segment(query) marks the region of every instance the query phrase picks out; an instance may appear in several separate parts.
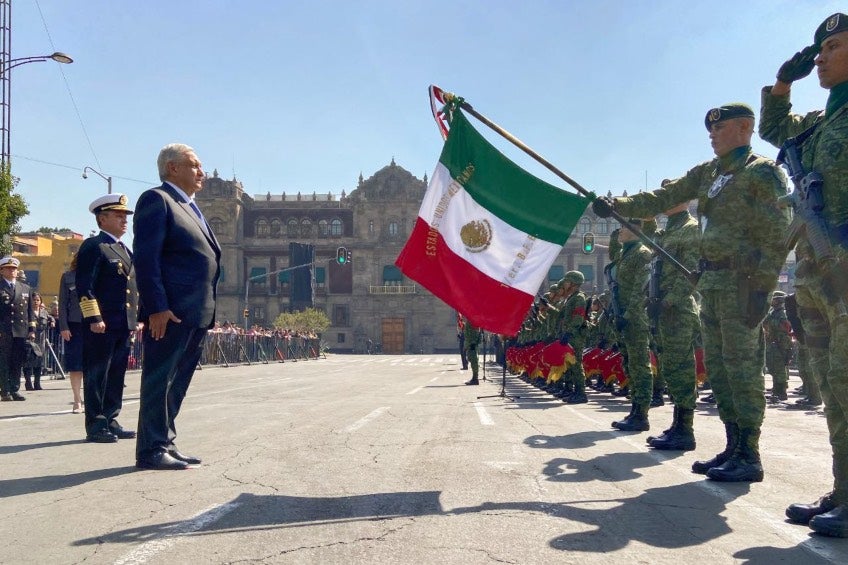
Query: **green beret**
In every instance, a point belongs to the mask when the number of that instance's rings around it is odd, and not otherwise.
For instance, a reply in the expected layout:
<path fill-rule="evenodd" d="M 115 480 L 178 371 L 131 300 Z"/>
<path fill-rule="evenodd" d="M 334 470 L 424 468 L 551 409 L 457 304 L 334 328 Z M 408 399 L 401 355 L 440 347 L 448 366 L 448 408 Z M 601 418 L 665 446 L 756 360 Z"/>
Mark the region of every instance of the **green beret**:
<path fill-rule="evenodd" d="M 824 40 L 832 35 L 844 31 L 848 31 L 848 16 L 841 13 L 836 13 L 827 18 L 817 29 L 814 36 L 814 43 L 820 50 Z"/>
<path fill-rule="evenodd" d="M 719 107 L 710 109 L 707 113 L 705 119 L 705 127 L 709 131 L 712 125 L 727 120 L 737 118 L 749 118 L 754 119 L 755 115 L 751 107 L 743 103 L 730 103 Z"/>
<path fill-rule="evenodd" d="M 562 280 L 567 283 L 571 283 L 579 285 L 583 285 L 585 278 L 582 272 L 574 270 L 566 272 Z"/>

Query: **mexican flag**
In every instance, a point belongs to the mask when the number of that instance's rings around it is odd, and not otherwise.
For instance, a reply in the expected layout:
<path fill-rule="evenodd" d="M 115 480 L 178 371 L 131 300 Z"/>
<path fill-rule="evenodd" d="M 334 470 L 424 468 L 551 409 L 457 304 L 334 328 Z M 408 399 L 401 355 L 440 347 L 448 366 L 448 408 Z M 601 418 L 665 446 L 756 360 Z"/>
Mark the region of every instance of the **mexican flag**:
<path fill-rule="evenodd" d="M 401 271 L 468 318 L 473 324 L 487 331 L 511 336 L 517 333 L 550 268 L 591 200 L 566 192 L 534 177 L 510 161 L 475 130 L 461 111 L 454 109 L 447 138 L 439 161 L 433 174 L 412 233 L 396 262 Z"/>

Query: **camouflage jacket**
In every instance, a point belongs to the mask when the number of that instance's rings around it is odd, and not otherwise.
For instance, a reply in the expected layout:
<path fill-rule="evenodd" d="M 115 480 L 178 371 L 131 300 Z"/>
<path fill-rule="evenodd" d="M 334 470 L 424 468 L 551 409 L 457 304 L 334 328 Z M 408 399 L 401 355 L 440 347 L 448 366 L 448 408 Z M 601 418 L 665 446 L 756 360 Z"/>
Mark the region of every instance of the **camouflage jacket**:
<path fill-rule="evenodd" d="M 714 263 L 730 265 L 727 269 L 705 271 L 698 284 L 699 290 L 722 290 L 735 291 L 738 287 L 738 272 L 748 276 L 752 288 L 771 291 L 776 285 L 778 273 L 786 258 L 783 242 L 788 225 L 788 213 L 779 207 L 778 198 L 787 194 L 786 176 L 773 161 L 753 153 L 749 146 L 733 149 L 729 154 L 695 166 L 683 176 L 654 191 L 615 199 L 615 209 L 626 216 L 639 217 L 653 216 L 684 202 L 697 199 L 701 230 L 700 257 Z"/>
<path fill-rule="evenodd" d="M 693 271 L 697 269 L 699 257 L 699 248 L 700 234 L 697 222 L 687 210 L 668 217 L 668 222 L 665 229 L 659 233 L 658 243 L 683 265 Z M 693 295 L 695 289 L 676 268 L 664 261 L 660 278 L 660 288 L 664 305 L 679 308 L 692 309 L 696 307 Z"/>
<path fill-rule="evenodd" d="M 803 116 L 792 114 L 789 95 L 775 96 L 771 94 L 771 87 L 765 87 L 762 92 L 762 104 L 759 134 L 766 141 L 779 148 L 788 138 L 796 136 L 817 123 L 816 131 L 802 144 L 802 162 L 805 172 L 817 171 L 823 177 L 824 216 L 830 228 L 848 224 L 848 104 L 844 104 L 828 117 L 821 111 L 810 112 Z M 803 259 L 812 257 L 812 250 L 802 233 L 796 248 L 799 261 L 797 276 L 803 285 L 805 270 L 800 263 Z M 842 248 L 835 249 L 844 259 L 848 242 L 842 240 Z"/>
<path fill-rule="evenodd" d="M 770 309 L 763 323 L 763 329 L 765 336 L 766 342 L 769 347 L 775 347 L 784 354 L 788 352 L 792 349 L 791 327 L 784 307 Z"/>
<path fill-rule="evenodd" d="M 581 342 L 585 340 L 586 328 L 585 318 L 586 314 L 586 295 L 579 291 L 576 291 L 567 298 L 560 308 L 560 315 L 558 321 L 558 336 L 569 334 Z"/>
<path fill-rule="evenodd" d="M 616 275 L 619 286 L 619 297 L 624 313 L 623 318 L 632 324 L 636 323 L 644 326 L 647 332 L 648 322 L 645 310 L 646 286 L 648 281 L 651 252 L 647 247 L 639 242 L 626 242 L 623 248 L 623 252 L 619 261 Z"/>

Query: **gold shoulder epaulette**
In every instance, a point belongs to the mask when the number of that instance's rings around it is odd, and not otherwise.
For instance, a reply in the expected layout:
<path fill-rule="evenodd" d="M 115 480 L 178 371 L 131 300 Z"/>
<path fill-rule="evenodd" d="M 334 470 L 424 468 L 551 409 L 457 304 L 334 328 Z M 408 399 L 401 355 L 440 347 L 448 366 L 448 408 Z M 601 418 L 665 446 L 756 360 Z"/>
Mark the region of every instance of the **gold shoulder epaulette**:
<path fill-rule="evenodd" d="M 98 303 L 96 299 L 90 299 L 86 297 L 80 298 L 80 306 L 81 312 L 84 318 L 97 317 L 101 315 Z"/>

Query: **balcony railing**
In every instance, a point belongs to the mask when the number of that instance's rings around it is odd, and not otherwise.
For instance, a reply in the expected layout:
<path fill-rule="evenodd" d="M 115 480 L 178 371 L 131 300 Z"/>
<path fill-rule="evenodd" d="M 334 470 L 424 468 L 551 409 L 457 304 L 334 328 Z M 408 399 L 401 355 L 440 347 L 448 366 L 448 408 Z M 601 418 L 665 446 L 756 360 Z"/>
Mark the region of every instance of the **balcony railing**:
<path fill-rule="evenodd" d="M 416 285 L 408 285 L 404 286 L 400 285 L 369 285 L 369 294 L 417 294 Z"/>

